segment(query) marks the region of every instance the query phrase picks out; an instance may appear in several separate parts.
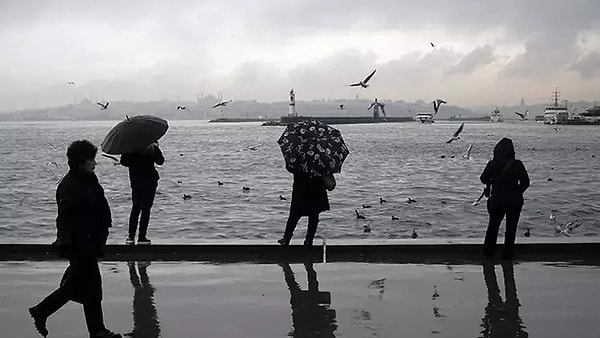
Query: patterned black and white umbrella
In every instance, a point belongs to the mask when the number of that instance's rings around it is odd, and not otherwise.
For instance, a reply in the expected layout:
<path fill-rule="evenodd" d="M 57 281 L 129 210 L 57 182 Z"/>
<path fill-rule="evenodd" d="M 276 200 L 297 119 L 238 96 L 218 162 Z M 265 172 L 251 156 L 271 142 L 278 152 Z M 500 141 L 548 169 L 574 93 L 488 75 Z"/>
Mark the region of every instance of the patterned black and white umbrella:
<path fill-rule="evenodd" d="M 304 174 L 313 177 L 323 176 L 341 172 L 342 165 L 349 152 L 340 132 L 336 129 L 316 120 L 306 120 L 289 124 L 284 132 L 279 139 L 278 142 L 285 160 L 287 170 L 292 173 Z"/>

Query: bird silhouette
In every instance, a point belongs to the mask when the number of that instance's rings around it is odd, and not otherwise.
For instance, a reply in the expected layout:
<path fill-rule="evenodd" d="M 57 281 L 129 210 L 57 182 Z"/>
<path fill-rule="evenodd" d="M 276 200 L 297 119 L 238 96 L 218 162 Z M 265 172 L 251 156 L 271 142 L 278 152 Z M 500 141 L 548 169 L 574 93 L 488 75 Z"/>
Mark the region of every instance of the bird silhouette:
<path fill-rule="evenodd" d="M 362 207 L 363 208 L 367 209 L 365 208 L 371 208 L 371 206 L 369 205 L 363 204 Z"/>
<path fill-rule="evenodd" d="M 286 199 L 283 195 L 279 195 L 280 200 L 287 201 L 287 197 Z"/>
<path fill-rule="evenodd" d="M 183 196 L 183 200 L 188 200 L 192 198 L 192 196 L 187 194 L 184 194 Z"/>
<path fill-rule="evenodd" d="M 418 236 L 417 231 L 416 233 L 416 228 L 414 228 L 412 232 L 411 237 L 412 239 L 416 239 Z"/>
<path fill-rule="evenodd" d="M 67 81 L 66 83 L 69 85 L 75 85 L 75 82 L 73 81 Z"/>
<path fill-rule="evenodd" d="M 365 233 L 369 233 L 371 232 L 371 228 L 370 224 L 367 224 L 363 225 L 363 232 Z"/>
<path fill-rule="evenodd" d="M 177 106 L 177 109 L 175 110 L 188 110 L 189 112 L 189 109 L 185 106 Z"/>
<path fill-rule="evenodd" d="M 392 221 L 399 220 L 399 218 L 395 216 L 392 215 L 391 218 Z"/>
<path fill-rule="evenodd" d="M 450 143 L 454 140 L 456 140 L 460 139 L 460 134 L 463 130 L 464 126 L 464 122 L 463 122 L 454 134 L 451 139 L 450 139 L 445 143 Z"/>
<path fill-rule="evenodd" d="M 448 103 L 444 100 L 440 99 L 436 99 L 432 101 L 434 108 L 434 117 L 438 112 L 439 108 L 441 104 L 445 104 Z"/>
<path fill-rule="evenodd" d="M 381 197 L 379 199 L 379 203 L 382 204 L 387 202 L 387 200 L 386 200 Z"/>
<path fill-rule="evenodd" d="M 222 186 L 224 183 L 220 181 L 217 182 L 219 186 Z"/>
<path fill-rule="evenodd" d="M 527 119 L 528 111 L 525 111 L 525 113 L 515 112 L 515 114 L 519 116 L 521 120 L 525 120 Z"/>
<path fill-rule="evenodd" d="M 437 46 L 432 42 L 430 42 L 431 47 L 435 48 Z"/>
<path fill-rule="evenodd" d="M 226 101 L 222 101 L 212 106 L 213 109 L 219 107 L 224 107 L 231 102 L 232 102 L 232 99 Z"/>
<path fill-rule="evenodd" d="M 106 110 L 108 108 L 109 104 L 109 102 L 107 102 L 103 104 L 99 102 L 97 102 L 97 106 L 98 104 L 101 108 L 101 110 Z"/>
<path fill-rule="evenodd" d="M 243 186 L 242 189 L 244 191 L 248 191 L 251 189 L 249 187 L 245 186 Z"/>
<path fill-rule="evenodd" d="M 529 237 L 531 236 L 530 229 L 528 228 L 526 228 L 526 232 L 524 234 L 525 237 Z"/>
<path fill-rule="evenodd" d="M 344 110 L 345 108 L 344 109 L 344 104 L 340 104 L 338 107 L 339 110 Z"/>
<path fill-rule="evenodd" d="M 363 80 L 362 81 L 351 84 L 349 85 L 352 86 L 359 86 L 363 88 L 365 88 L 369 87 L 368 82 L 373 76 L 375 74 L 376 70 L 372 70 L 374 71 L 372 72 Z"/>
<path fill-rule="evenodd" d="M 415 203 L 418 202 L 410 197 L 408 197 L 406 202 L 409 204 Z"/>
<path fill-rule="evenodd" d="M 358 211 L 358 210 L 355 209 L 356 218 L 359 219 L 366 219 L 366 217 L 365 216 L 360 214 Z"/>

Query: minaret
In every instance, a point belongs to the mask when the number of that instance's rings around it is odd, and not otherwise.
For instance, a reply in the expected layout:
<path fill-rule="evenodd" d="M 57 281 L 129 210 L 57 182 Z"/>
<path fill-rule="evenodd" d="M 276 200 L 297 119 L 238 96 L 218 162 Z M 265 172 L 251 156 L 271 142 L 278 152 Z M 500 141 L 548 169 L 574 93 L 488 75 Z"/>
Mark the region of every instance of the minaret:
<path fill-rule="evenodd" d="M 288 116 L 294 117 L 298 116 L 297 115 L 295 107 L 295 94 L 293 89 L 291 89 L 290 94 L 289 109 Z"/>

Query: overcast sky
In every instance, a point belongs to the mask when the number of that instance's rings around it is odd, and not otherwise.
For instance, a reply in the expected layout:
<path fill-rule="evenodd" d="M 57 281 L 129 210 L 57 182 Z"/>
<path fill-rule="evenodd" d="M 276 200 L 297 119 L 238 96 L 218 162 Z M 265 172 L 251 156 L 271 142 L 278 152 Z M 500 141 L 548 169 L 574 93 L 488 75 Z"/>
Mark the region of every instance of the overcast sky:
<path fill-rule="evenodd" d="M 558 85 L 564 99 L 600 99 L 600 0 L 451 0 L 370 0 L 249 0 L 243 1 L 71 0 L 0 0 L 0 112 L 70 103 L 76 98 L 91 96 L 110 101 L 125 100 L 195 99 L 198 93 L 223 93 L 224 98 L 283 101 L 291 87 L 296 89 L 298 99 L 327 98 L 379 98 L 408 100 L 441 98 L 461 106 L 515 104 L 523 97 L 531 103 L 549 101 L 552 90 Z M 378 69 L 368 89 L 352 88 L 347 84 L 361 79 L 374 69 Z M 75 86 L 66 85 L 66 81 L 75 81 Z"/>

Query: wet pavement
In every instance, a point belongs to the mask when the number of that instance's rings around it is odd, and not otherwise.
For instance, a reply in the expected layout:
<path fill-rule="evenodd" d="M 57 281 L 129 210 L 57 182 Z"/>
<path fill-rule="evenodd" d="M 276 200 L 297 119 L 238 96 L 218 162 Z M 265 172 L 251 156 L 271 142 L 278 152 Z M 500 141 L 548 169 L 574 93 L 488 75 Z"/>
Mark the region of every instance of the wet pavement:
<path fill-rule="evenodd" d="M 110 329 L 136 337 L 401 337 L 597 337 L 600 266 L 565 263 L 489 263 L 466 265 L 381 264 L 354 263 L 260 264 L 215 264 L 183 262 L 102 262 L 101 269 L 103 274 L 105 322 Z M 20 338 L 38 337 L 26 310 L 56 288 L 67 262 L 0 262 L 0 325 L 3 337 Z M 87 337 L 81 305 L 70 303 L 48 320 L 49 337 Z"/>

